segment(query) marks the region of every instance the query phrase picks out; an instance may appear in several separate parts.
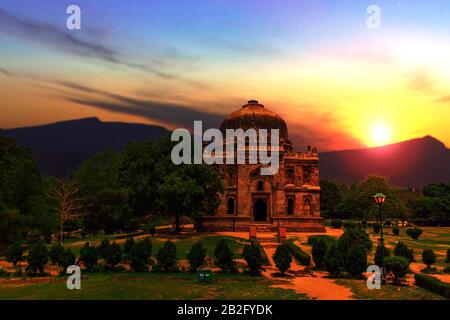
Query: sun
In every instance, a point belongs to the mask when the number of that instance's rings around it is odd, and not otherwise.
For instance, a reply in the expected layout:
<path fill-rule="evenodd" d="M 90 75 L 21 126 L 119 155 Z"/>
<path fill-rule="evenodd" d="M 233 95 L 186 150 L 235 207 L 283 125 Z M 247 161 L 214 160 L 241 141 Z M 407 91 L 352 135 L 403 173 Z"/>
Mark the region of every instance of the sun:
<path fill-rule="evenodd" d="M 376 124 L 372 127 L 371 131 L 371 135 L 372 143 L 377 146 L 379 145 L 383 145 L 389 142 L 390 140 L 390 135 L 391 137 L 390 131 L 388 127 L 382 124 Z"/>

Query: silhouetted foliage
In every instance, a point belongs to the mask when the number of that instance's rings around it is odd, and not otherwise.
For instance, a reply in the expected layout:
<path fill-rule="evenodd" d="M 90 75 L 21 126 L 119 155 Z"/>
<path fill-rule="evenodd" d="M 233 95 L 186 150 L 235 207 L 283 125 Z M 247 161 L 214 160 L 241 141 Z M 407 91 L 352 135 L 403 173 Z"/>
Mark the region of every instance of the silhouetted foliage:
<path fill-rule="evenodd" d="M 191 272 L 195 272 L 198 268 L 202 267 L 205 263 L 206 255 L 206 250 L 203 246 L 201 242 L 198 242 L 194 243 L 187 255 L 187 258 L 189 262 Z"/>
<path fill-rule="evenodd" d="M 277 247 L 277 248 L 273 256 L 273 259 L 276 265 L 276 266 L 282 274 L 286 274 L 285 273 L 290 267 L 292 260 L 292 256 L 286 244 L 282 244 Z"/>
<path fill-rule="evenodd" d="M 243 256 L 246 261 L 249 268 L 250 273 L 253 275 L 260 275 L 261 273 L 263 262 L 263 258 L 261 254 L 260 248 L 256 245 L 252 243 L 249 243 L 244 246 L 243 252 Z"/>
<path fill-rule="evenodd" d="M 427 268 L 431 268 L 431 265 L 435 263 L 436 261 L 436 256 L 433 250 L 431 249 L 424 249 L 422 253 L 422 258 L 423 262 L 427 265 Z"/>
<path fill-rule="evenodd" d="M 397 256 L 406 258 L 409 262 L 413 262 L 414 260 L 414 256 L 413 249 L 408 248 L 403 242 L 398 242 L 395 248 L 394 249 L 394 255 Z"/>
<path fill-rule="evenodd" d="M 226 239 L 220 239 L 216 245 L 214 253 L 215 259 L 215 265 L 219 267 L 222 271 L 223 272 L 236 272 L 236 265 L 233 259 L 233 253 L 231 249 L 229 247 L 227 243 Z"/>
<path fill-rule="evenodd" d="M 27 264 L 26 271 L 31 274 L 44 273 L 44 268 L 48 261 L 48 251 L 46 245 L 43 243 L 39 243 L 31 246 L 27 257 L 26 258 Z"/>
<path fill-rule="evenodd" d="M 24 260 L 23 253 L 24 255 L 24 249 L 20 243 L 15 243 L 7 248 L 5 254 L 7 261 L 11 262 L 15 267 L 20 262 Z"/>
<path fill-rule="evenodd" d="M 171 271 L 175 269 L 177 265 L 177 252 L 176 247 L 174 243 L 170 241 L 166 241 L 160 248 L 157 257 L 158 264 L 162 270 L 166 272 Z"/>

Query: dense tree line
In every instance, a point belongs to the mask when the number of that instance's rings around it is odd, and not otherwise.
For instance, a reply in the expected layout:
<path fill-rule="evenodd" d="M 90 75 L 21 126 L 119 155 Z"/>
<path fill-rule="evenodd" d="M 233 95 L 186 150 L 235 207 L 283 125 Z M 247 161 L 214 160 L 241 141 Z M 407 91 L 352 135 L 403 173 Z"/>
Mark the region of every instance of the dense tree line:
<path fill-rule="evenodd" d="M 376 212 L 377 208 L 372 197 L 375 193 L 380 192 L 384 193 L 387 197 L 383 206 L 383 218 L 388 219 L 397 220 L 402 222 L 409 221 L 420 224 L 450 224 L 450 183 L 435 183 L 424 187 L 423 192 L 418 191 L 407 188 L 399 188 L 391 185 L 388 178 L 376 175 L 372 175 L 360 182 L 356 182 L 350 185 L 338 182 L 325 180 L 321 180 L 320 184 L 321 188 L 321 211 L 323 217 L 333 219 L 344 219 L 375 220 L 377 216 Z"/>
<path fill-rule="evenodd" d="M 38 169 L 36 160 L 31 150 L 17 145 L 12 139 L 0 135 L 0 243 L 13 243 L 24 240 L 30 243 L 40 240 L 51 241 L 53 235 L 58 234 L 62 244 L 64 234 L 71 231 L 80 231 L 84 234 L 94 234 L 102 230 L 107 234 L 122 231 L 136 230 L 149 219 L 153 221 L 162 218 L 172 221 L 175 231 L 180 231 L 181 217 L 201 215 L 213 213 L 219 203 L 217 195 L 224 190 L 217 171 L 213 167 L 205 165 L 174 165 L 169 157 L 173 146 L 169 137 L 153 142 L 141 142 L 131 143 L 121 152 L 110 150 L 100 152 L 84 162 L 69 180 L 62 181 L 42 174 Z"/>

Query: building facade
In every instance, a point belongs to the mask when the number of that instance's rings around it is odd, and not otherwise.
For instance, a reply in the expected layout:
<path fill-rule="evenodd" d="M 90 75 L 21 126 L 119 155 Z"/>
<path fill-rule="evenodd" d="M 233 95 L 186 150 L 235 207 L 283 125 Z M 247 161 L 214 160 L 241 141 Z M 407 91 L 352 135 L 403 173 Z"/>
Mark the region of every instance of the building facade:
<path fill-rule="evenodd" d="M 280 116 L 264 107 L 255 100 L 251 100 L 240 109 L 232 113 L 224 119 L 221 125 L 221 130 L 224 136 L 227 129 L 255 129 L 258 133 L 258 129 L 279 129 L 279 171 L 273 175 L 260 175 L 261 164 L 229 164 L 217 165 L 224 183 L 225 191 L 220 197 L 220 205 L 214 215 L 200 217 L 196 221 L 196 230 L 201 231 L 248 231 L 251 226 L 263 226 L 273 231 L 280 227 L 285 227 L 288 232 L 324 232 L 323 220 L 320 215 L 319 158 L 316 148 L 308 147 L 306 152 L 293 152 L 292 144 L 288 138 L 288 130 L 285 122 Z"/>

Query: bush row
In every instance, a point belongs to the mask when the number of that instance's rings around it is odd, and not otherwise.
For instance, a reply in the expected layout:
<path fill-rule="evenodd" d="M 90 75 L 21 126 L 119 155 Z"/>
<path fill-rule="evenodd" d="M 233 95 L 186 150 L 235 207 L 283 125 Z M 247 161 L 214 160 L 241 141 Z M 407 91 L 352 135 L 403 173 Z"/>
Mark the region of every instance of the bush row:
<path fill-rule="evenodd" d="M 289 251 L 294 258 L 300 265 L 309 266 L 311 263 L 311 257 L 298 246 L 293 243 L 292 240 L 288 240 L 284 242 L 289 250 Z"/>
<path fill-rule="evenodd" d="M 422 274 L 415 274 L 414 276 L 416 285 L 429 290 L 443 296 L 448 299 L 450 299 L 450 284 L 442 282 L 442 281 L 434 277 L 428 275 Z"/>

